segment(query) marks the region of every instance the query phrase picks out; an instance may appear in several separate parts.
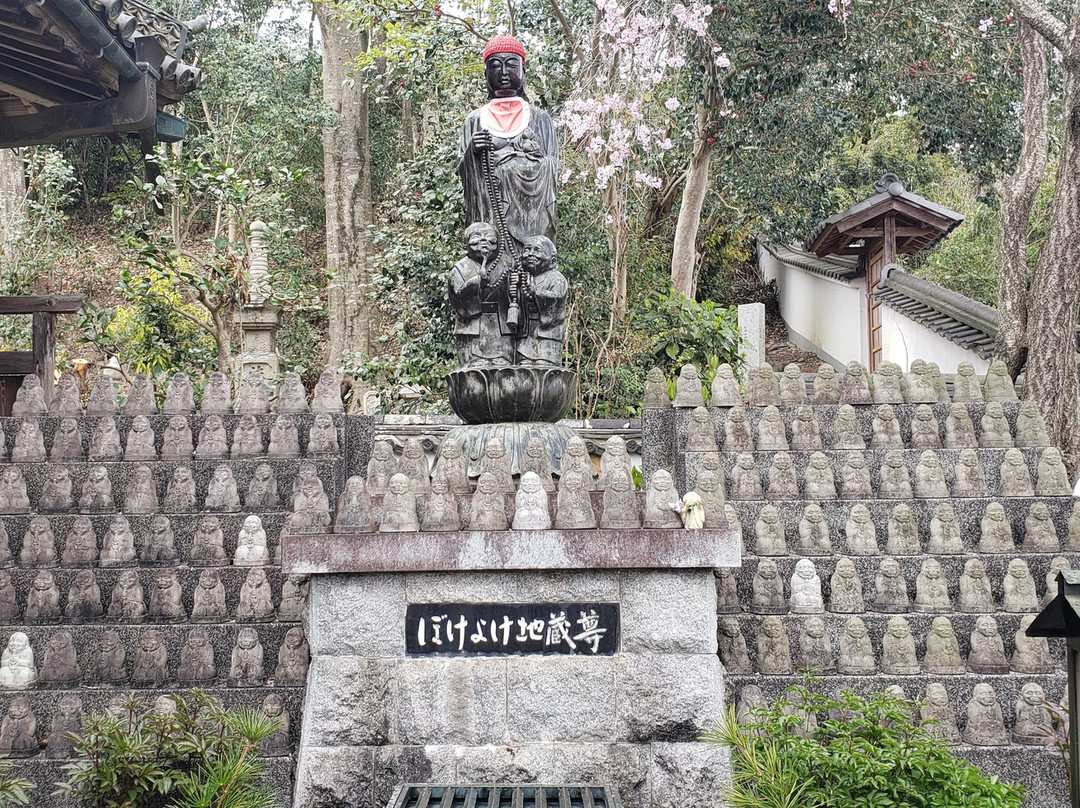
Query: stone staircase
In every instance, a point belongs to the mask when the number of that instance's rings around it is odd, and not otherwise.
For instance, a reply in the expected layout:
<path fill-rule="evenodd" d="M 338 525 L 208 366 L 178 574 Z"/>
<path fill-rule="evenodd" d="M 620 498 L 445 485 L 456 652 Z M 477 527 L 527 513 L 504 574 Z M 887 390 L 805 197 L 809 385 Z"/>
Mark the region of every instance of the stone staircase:
<path fill-rule="evenodd" d="M 726 697 L 730 704 L 756 698 L 755 685 L 766 700 L 776 699 L 789 685 L 802 684 L 800 640 L 811 643 L 819 661 L 823 645 L 805 633 L 808 621 L 823 620 L 832 666 L 812 687 L 826 693 L 845 688 L 867 693 L 897 686 L 912 702 L 922 701 L 930 684 L 942 683 L 962 734 L 965 729 L 965 710 L 978 683 L 991 684 L 1004 716 L 1006 741 L 997 745 L 972 744 L 964 735 L 956 753 L 978 764 L 984 772 L 1025 784 L 1030 789 L 1028 804 L 1042 808 L 1068 805 L 1066 771 L 1055 749 L 1015 742 L 1016 702 L 1025 683 L 1038 683 L 1052 704 L 1063 698 L 1067 681 L 1063 643 L 1054 639 L 1033 663 L 1014 660 L 1015 638 L 1025 614 L 1035 614 L 1056 591 L 1050 564 L 1076 566 L 1080 544 L 1071 491 L 1057 487 L 1053 496 L 1004 496 L 1000 471 L 1008 448 L 974 448 L 988 489 L 978 496 L 956 496 L 956 470 L 962 449 L 935 448 L 949 493 L 947 497 L 916 496 L 916 471 L 925 450 L 910 448 L 915 404 L 891 404 L 900 433 L 903 449 L 871 448 L 878 405 L 854 405 L 858 427 L 867 449 L 835 449 L 832 435 L 840 404 L 811 406 L 837 493 L 836 498 L 809 499 L 806 475 L 814 450 L 789 451 L 799 495 L 770 496 L 769 472 L 778 451 L 757 449 L 765 406 L 708 408 L 708 417 L 720 452 L 686 450 L 703 428 L 689 408 L 646 408 L 642 414 L 643 463 L 647 480 L 656 469 L 665 468 L 674 474 L 680 491 L 690 490 L 702 468 L 715 468 L 724 480 L 745 543 L 742 568 L 717 571 L 719 653 L 726 670 Z M 1005 666 L 994 673 L 974 673 L 968 665 L 975 622 L 986 613 L 994 618 L 1004 646 Z M 958 641 L 962 674 L 946 675 L 926 672 L 926 641 L 935 618 L 947 617 Z M 866 624 L 874 655 L 873 674 L 844 675 L 842 638 L 849 620 L 857 615 Z M 891 666 L 883 657 L 883 644 L 892 618 L 905 619 L 914 638 L 916 665 L 905 674 L 887 673 Z M 791 610 L 792 579 L 797 561 L 809 558 L 820 581 L 824 608 L 801 614 Z M 964 611 L 960 606 L 960 577 L 973 559 L 983 564 L 994 601 L 989 612 Z M 842 557 L 852 559 L 866 607 L 855 613 L 832 603 L 831 579 Z M 926 561 L 938 561 L 947 584 L 948 602 L 933 610 L 916 603 L 918 579 Z M 931 524 L 940 505 L 951 505 L 959 526 L 960 546 L 944 547 L 955 552 L 932 552 Z M 1001 504 L 1013 538 L 1000 552 L 986 552 L 987 543 L 980 544 L 983 520 L 993 503 Z M 902 497 L 881 498 L 881 469 L 888 455 L 899 456 L 913 491 Z M 843 498 L 843 469 L 858 454 L 870 474 L 873 497 Z M 1030 596 L 1005 602 L 1004 582 L 1015 559 L 1025 562 L 1034 582 L 1036 605 Z M 853 508 L 865 506 L 876 531 L 876 545 L 848 545 L 847 527 Z M 760 653 L 763 621 L 778 616 L 790 649 L 790 666 L 775 657 L 776 644 L 764 643 L 769 653 Z M 828 539 L 815 548 L 799 540 L 808 507 L 820 507 Z M 907 596 L 878 598 L 877 579 L 896 561 Z M 749 423 L 753 447 L 725 441 L 725 428 L 735 408 Z M 914 516 L 918 544 L 906 543 L 898 529 L 890 541 L 890 521 L 898 507 Z M 1031 481 L 1039 491 L 1039 466 L 1045 447 L 1029 446 L 1019 449 Z M 771 582 L 754 582 L 761 568 L 776 567 L 783 594 L 779 601 L 765 597 Z M 777 511 L 786 546 L 775 541 L 777 533 L 757 529 L 764 509 Z M 1039 534 L 1025 537 L 1027 519 L 1044 505 L 1054 530 L 1040 522 Z M 802 406 L 779 406 L 787 441 L 794 437 L 792 428 Z M 979 439 L 987 403 L 964 403 Z M 930 404 L 942 439 L 950 404 Z M 1014 439 L 1020 402 L 1001 404 Z M 731 475 L 743 450 L 753 459 L 752 469 L 744 468 Z M 752 481 L 754 473 L 760 477 L 760 493 Z"/>
<path fill-rule="evenodd" d="M 47 462 L 36 448 L 16 450 L 16 437 L 31 421 L 40 430 L 45 457 L 50 456 L 61 417 L 38 414 L 0 419 L 3 434 L 0 475 L 18 488 L 17 475 L 25 482 L 29 510 L 0 483 L 0 565 L 0 642 L 6 645 L 12 632 L 26 632 L 33 650 L 39 679 L 31 688 L 0 688 L 0 709 L 6 712 L 14 699 L 26 695 L 36 720 L 36 747 L 23 752 L 17 771 L 38 783 L 31 804 L 48 808 L 69 803 L 51 794 L 67 755 L 47 742 L 61 700 L 72 695 L 80 699 L 83 713 L 104 711 L 111 702 L 133 691 L 152 705 L 159 696 L 199 686 L 227 707 L 265 708 L 268 697 L 279 696 L 289 720 L 289 735 L 269 749 L 271 778 L 285 805 L 291 798 L 294 760 L 300 734 L 307 665 L 307 641 L 297 648 L 303 658 L 298 681 L 276 682 L 285 635 L 302 636 L 306 609 L 306 582 L 302 577 L 286 581 L 280 568 L 279 541 L 292 507 L 294 483 L 304 466 L 312 463 L 330 503 L 334 503 L 350 471 L 366 466 L 373 432 L 370 418 L 331 414 L 340 447 L 337 455 L 304 456 L 315 413 L 289 412 L 299 434 L 300 457 L 251 456 L 202 459 L 197 440 L 208 415 L 196 412 L 147 415 L 159 452 L 169 423 L 181 417 L 190 429 L 195 450 L 193 459 L 89 461 L 86 451 L 103 418 L 112 420 L 126 447 L 134 418 L 120 407 L 115 415 L 81 414 L 74 417 L 83 436 L 81 458 Z M 134 539 L 135 560 L 112 567 L 65 552 L 73 526 L 83 516 L 90 519 L 99 555 L 115 518 L 125 516 Z M 244 520 L 253 514 L 261 518 L 271 562 L 254 568 L 231 564 Z M 199 681 L 181 680 L 180 665 L 185 642 L 201 629 L 212 647 L 215 676 Z M 230 676 L 231 660 L 240 632 L 253 628 L 263 652 L 262 674 L 238 682 Z M 224 614 L 193 618 L 195 593 L 205 572 L 217 573 L 225 593 Z M 277 506 L 250 507 L 244 504 L 252 479 L 263 464 L 269 465 L 280 497 Z M 213 515 L 221 525 L 223 558 L 214 562 L 192 548 L 202 518 Z M 71 507 L 43 509 L 42 494 L 51 473 L 62 466 L 71 478 Z M 212 509 L 205 505 L 213 474 L 226 467 L 235 481 L 239 502 Z M 27 616 L 28 598 L 36 582 L 50 579 L 55 587 L 55 613 L 35 620 Z M 56 683 L 57 660 L 53 639 L 66 632 L 72 638 L 79 676 Z M 111 487 L 111 505 L 88 508 L 81 493 L 93 469 L 103 469 Z M 148 468 L 158 505 L 124 511 L 139 467 Z M 119 676 L 102 676 L 99 660 L 103 636 L 117 634 L 125 659 Z M 155 609 L 156 577 L 174 574 L 181 590 L 181 611 Z M 180 508 L 167 496 L 176 469 L 188 469 L 194 479 L 195 504 Z M 253 585 L 264 572 L 271 595 L 271 608 L 250 612 L 251 598 L 242 606 L 242 588 L 254 571 Z M 165 650 L 165 670 L 143 677 L 136 671 L 144 639 L 150 647 L 160 640 Z M 88 613 L 69 604 L 76 577 L 83 588 L 89 573 L 100 592 L 100 608 L 93 603 Z M 119 581 L 130 583 L 133 572 L 142 586 L 143 604 L 112 605 Z M 174 538 L 175 553 L 148 548 L 152 521 L 160 531 L 165 516 Z M 42 520 L 46 521 L 55 543 L 46 549 L 24 548 L 32 520 L 42 535 Z M 278 416 L 267 411 L 252 414 L 264 447 L 268 447 Z M 223 412 L 218 413 L 230 444 L 242 415 Z M 31 401 L 22 411 L 40 413 L 42 404 Z"/>

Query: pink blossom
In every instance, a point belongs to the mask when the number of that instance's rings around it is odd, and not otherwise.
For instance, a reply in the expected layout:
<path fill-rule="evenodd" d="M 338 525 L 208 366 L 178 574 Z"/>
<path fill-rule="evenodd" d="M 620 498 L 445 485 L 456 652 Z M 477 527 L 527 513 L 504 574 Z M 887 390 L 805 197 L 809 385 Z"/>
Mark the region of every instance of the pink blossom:
<path fill-rule="evenodd" d="M 662 184 L 661 178 L 639 171 L 635 171 L 634 180 L 638 183 L 654 189 L 659 189 Z"/>
<path fill-rule="evenodd" d="M 716 56 L 715 60 L 715 64 L 717 68 L 724 69 L 729 68 L 731 65 L 730 59 L 722 52 Z"/>
<path fill-rule="evenodd" d="M 665 137 L 664 139 L 657 142 L 657 146 L 662 150 L 666 151 L 671 149 L 673 147 L 673 143 L 669 137 Z"/>
<path fill-rule="evenodd" d="M 670 111 L 673 111 L 679 108 L 680 104 L 677 98 L 671 97 L 664 102 L 664 106 Z"/>

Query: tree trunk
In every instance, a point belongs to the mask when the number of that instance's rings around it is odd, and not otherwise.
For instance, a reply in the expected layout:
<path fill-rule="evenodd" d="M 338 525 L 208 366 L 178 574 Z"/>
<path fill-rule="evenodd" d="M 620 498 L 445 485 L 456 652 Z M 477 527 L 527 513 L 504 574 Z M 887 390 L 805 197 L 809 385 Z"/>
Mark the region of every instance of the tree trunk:
<path fill-rule="evenodd" d="M 348 76 L 353 59 L 368 48 L 368 33 L 351 30 L 338 16 L 333 6 L 320 2 L 316 6 L 323 41 L 323 100 L 341 116 L 338 125 L 323 132 L 324 176 L 326 213 L 327 269 L 332 278 L 328 286 L 329 364 L 337 365 L 346 349 L 363 354 L 370 353 L 372 308 L 367 296 L 370 290 L 369 258 L 370 246 L 367 229 L 373 222 L 370 168 L 368 92 L 358 75 Z"/>
<path fill-rule="evenodd" d="M 710 184 L 709 168 L 712 146 L 706 139 L 707 110 L 703 104 L 697 110 L 694 147 L 687 172 L 673 244 L 671 270 L 672 287 L 675 292 L 692 299 L 696 295 L 698 254 L 697 249 L 697 239 L 704 200 Z"/>
<path fill-rule="evenodd" d="M 1061 448 L 1070 474 L 1074 475 L 1080 461 L 1080 390 L 1077 372 L 1077 320 L 1080 309 L 1080 197 L 1076 190 L 1080 185 L 1080 40 L 1075 40 L 1064 58 L 1064 95 L 1062 149 L 1057 174 L 1049 231 L 1035 270 L 1028 318 L 1029 352 L 1023 393 L 1038 403 L 1045 418 L 1050 439 Z"/>
<path fill-rule="evenodd" d="M 25 204 L 26 198 L 25 171 L 21 151 L 17 149 L 0 149 L 0 258 L 7 271 L 13 271 L 18 258 L 18 247 L 25 222 Z"/>
<path fill-rule="evenodd" d="M 999 326 L 995 343 L 995 357 L 1004 360 L 1014 378 L 1023 367 L 1027 356 L 1028 285 L 1027 251 L 1031 212 L 1047 166 L 1049 100 L 1045 41 L 1035 30 L 1021 20 L 1019 27 L 1019 39 L 1023 70 L 1024 92 L 1024 140 L 1015 173 L 996 186 L 1001 199 L 1001 241 L 999 246 L 1000 262 L 997 308 L 999 315 Z"/>

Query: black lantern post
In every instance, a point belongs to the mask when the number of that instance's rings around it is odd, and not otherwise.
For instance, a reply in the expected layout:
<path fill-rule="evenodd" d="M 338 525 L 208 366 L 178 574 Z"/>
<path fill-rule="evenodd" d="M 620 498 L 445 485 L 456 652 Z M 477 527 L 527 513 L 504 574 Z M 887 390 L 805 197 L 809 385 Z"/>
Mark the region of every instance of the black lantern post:
<path fill-rule="evenodd" d="M 1058 576 L 1058 594 L 1034 620 L 1026 631 L 1027 635 L 1033 637 L 1058 637 L 1065 638 L 1068 675 L 1068 687 L 1070 799 L 1072 808 L 1080 808 L 1080 788 L 1077 783 L 1080 778 L 1080 706 L 1080 694 L 1078 690 L 1078 666 L 1080 662 L 1080 570 L 1061 570 Z"/>

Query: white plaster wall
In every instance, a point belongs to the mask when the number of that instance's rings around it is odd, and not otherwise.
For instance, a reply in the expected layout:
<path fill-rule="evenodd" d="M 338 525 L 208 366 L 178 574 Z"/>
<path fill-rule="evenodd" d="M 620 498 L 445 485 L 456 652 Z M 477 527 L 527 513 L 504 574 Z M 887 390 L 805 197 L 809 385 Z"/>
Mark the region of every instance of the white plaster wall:
<path fill-rule="evenodd" d="M 865 298 L 865 282 L 861 277 L 852 282 L 839 281 L 787 266 L 766 250 L 760 249 L 759 263 L 765 280 L 775 280 L 778 288 L 782 315 L 787 325 L 792 340 L 802 349 L 814 351 L 836 366 L 842 366 L 853 360 L 868 364 L 867 332 Z"/>
<path fill-rule="evenodd" d="M 970 361 L 979 375 L 984 374 L 990 363 L 973 351 L 965 349 L 924 326 L 910 319 L 887 306 L 881 305 L 882 325 L 883 359 L 897 363 L 906 372 L 909 368 L 910 362 L 917 358 L 937 362 L 943 375 L 955 373 L 958 364 L 963 361 Z"/>

